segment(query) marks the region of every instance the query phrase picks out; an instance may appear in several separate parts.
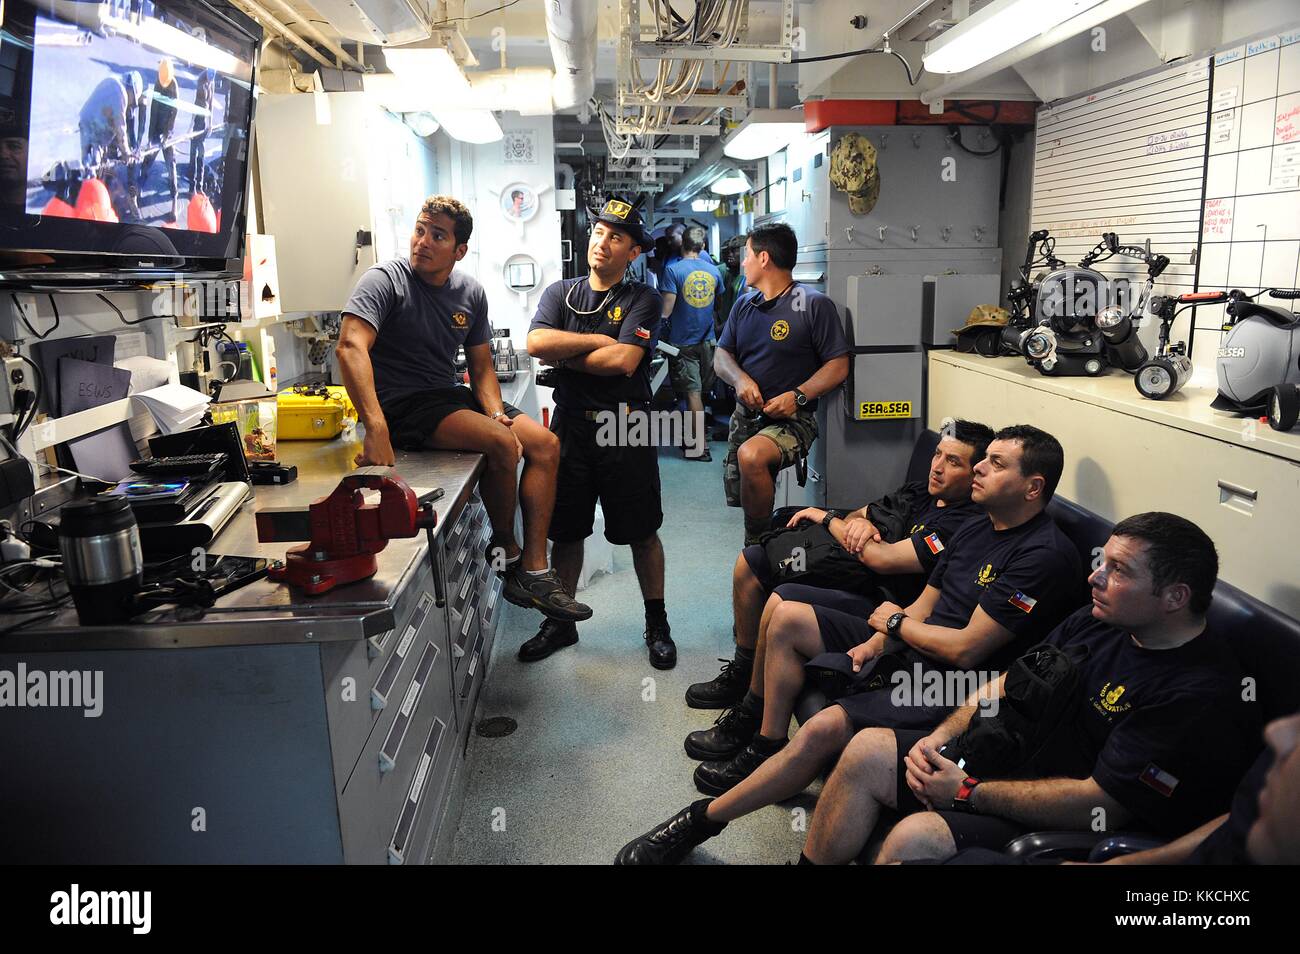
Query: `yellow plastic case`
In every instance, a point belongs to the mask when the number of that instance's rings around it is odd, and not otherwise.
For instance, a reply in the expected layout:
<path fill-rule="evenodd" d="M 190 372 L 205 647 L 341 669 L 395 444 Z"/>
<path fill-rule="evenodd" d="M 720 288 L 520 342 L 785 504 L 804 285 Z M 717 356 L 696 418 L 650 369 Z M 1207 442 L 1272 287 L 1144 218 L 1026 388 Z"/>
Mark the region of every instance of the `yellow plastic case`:
<path fill-rule="evenodd" d="M 294 388 L 282 391 L 277 395 L 278 411 L 278 440 L 326 440 L 336 438 L 343 430 L 345 418 L 356 418 L 355 410 L 343 386 L 317 386 L 310 388 Z"/>

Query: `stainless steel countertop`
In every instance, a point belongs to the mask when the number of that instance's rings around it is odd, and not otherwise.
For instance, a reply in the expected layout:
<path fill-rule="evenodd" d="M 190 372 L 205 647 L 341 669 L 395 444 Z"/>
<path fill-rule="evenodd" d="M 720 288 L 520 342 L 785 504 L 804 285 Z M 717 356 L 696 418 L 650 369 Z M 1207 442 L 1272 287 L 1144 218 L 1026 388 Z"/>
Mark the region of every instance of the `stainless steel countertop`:
<path fill-rule="evenodd" d="M 284 585 L 262 579 L 222 598 L 198 620 L 179 620 L 173 607 L 165 607 L 124 625 L 81 627 L 71 603 L 54 618 L 22 628 L 0 639 L 0 653 L 179 648 L 352 640 L 375 635 L 393 627 L 393 607 L 408 578 L 419 576 L 429 555 L 424 532 L 413 538 L 392 540 L 377 557 L 378 571 L 373 578 L 339 587 L 318 597 L 306 597 Z M 255 486 L 253 496 L 208 547 L 210 553 L 282 559 L 286 550 L 297 543 L 260 544 L 257 540 L 254 513 L 264 507 L 304 507 L 333 491 L 343 475 L 357 468 L 352 458 L 362 449 L 360 440 L 346 441 L 341 437 L 332 441 L 280 441 L 276 447 L 281 462 L 298 466 L 297 481 L 285 486 Z M 441 486 L 445 493 L 434 504 L 438 519 L 435 537 L 443 532 L 449 515 L 457 513 L 469 497 L 484 464 L 481 454 L 449 451 L 398 452 L 394 470 L 419 494 Z M 528 372 L 521 372 L 515 381 L 502 383 L 503 397 L 514 404 L 530 383 Z"/>

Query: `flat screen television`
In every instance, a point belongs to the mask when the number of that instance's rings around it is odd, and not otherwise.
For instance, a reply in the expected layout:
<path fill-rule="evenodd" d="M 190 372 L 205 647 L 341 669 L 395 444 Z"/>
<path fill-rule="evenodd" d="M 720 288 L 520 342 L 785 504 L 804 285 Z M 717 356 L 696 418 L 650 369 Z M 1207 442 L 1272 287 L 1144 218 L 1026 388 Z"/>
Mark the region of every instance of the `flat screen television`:
<path fill-rule="evenodd" d="M 231 279 L 241 276 L 260 26 L 220 0 L 3 0 L 0 36 L 0 288 L 125 287 L 172 280 Z"/>

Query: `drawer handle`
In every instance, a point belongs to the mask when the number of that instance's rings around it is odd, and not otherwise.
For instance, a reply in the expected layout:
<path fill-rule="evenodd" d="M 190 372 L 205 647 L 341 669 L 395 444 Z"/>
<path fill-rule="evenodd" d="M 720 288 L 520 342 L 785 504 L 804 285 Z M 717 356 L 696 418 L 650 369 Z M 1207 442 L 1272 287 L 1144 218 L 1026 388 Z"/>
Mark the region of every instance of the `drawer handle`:
<path fill-rule="evenodd" d="M 389 731 L 378 757 L 380 774 L 385 774 L 397 767 L 397 759 L 415 711 L 419 705 L 432 668 L 439 651 L 435 644 L 429 643 L 425 648 L 397 716 Z"/>
<path fill-rule="evenodd" d="M 407 842 L 412 831 L 430 779 L 447 725 L 440 719 L 435 718 L 423 751 L 418 768 L 413 779 L 387 851 L 388 862 L 397 865 L 403 864 L 408 846 Z"/>

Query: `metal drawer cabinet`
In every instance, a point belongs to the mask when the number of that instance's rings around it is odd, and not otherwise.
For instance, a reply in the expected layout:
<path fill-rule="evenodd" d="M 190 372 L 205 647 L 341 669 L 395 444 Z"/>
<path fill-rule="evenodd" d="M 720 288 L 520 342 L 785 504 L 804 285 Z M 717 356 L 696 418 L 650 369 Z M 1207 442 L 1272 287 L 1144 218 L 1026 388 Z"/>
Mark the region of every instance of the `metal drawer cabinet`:
<path fill-rule="evenodd" d="M 396 693 L 409 683 L 416 643 L 429 640 L 428 630 L 437 629 L 441 650 L 446 651 L 445 618 L 436 606 L 431 575 L 425 573 L 419 585 L 409 587 L 409 595 L 400 600 L 396 618 L 401 622 L 389 632 L 363 641 L 321 643 L 321 663 L 336 789 L 341 792 L 362 750 Z"/>
<path fill-rule="evenodd" d="M 451 725 L 449 679 L 438 641 L 420 640 L 409 683 L 369 741 L 338 801 L 345 858 L 350 863 L 383 863 L 389 860 L 386 852 L 414 780 L 425 761 L 425 750 L 430 734 L 437 729 L 437 724 Z"/>
<path fill-rule="evenodd" d="M 435 718 L 420 753 L 420 763 L 411 782 L 389 839 L 386 855 L 389 864 L 423 864 L 429 861 L 443 817 L 448 788 L 459 754 L 455 730 L 449 722 Z"/>

